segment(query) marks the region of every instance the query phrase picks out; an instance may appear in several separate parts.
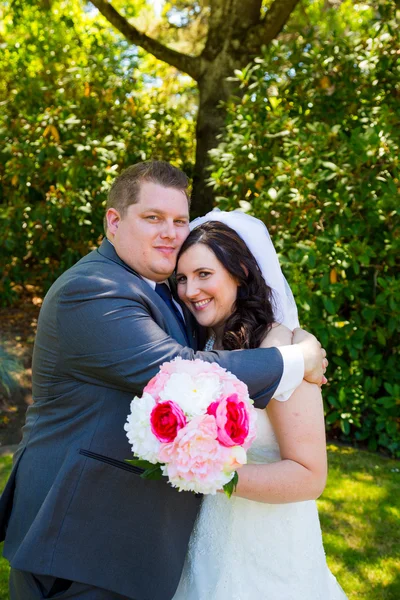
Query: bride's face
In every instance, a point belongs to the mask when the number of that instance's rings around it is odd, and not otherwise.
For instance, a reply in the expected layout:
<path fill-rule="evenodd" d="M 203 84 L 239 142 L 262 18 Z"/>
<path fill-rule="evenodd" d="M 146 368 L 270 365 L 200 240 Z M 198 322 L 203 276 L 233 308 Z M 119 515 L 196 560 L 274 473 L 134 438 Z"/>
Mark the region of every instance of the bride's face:
<path fill-rule="evenodd" d="M 238 290 L 238 283 L 225 268 L 210 249 L 200 242 L 192 246 L 180 257 L 177 267 L 177 290 L 180 298 L 194 315 L 196 319 L 202 326 L 211 328 L 217 332 L 233 312 Z"/>

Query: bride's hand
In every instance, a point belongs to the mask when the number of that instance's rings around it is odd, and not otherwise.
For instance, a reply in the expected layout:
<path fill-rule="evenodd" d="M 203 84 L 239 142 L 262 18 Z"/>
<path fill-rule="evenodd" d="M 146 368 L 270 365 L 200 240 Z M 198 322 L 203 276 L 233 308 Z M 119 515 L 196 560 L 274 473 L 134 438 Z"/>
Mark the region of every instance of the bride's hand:
<path fill-rule="evenodd" d="M 283 346 L 287 346 L 292 344 L 292 340 L 293 334 L 291 330 L 285 326 L 278 323 L 273 323 L 271 330 L 267 334 L 262 341 L 260 345 L 261 348 L 267 348 Z"/>

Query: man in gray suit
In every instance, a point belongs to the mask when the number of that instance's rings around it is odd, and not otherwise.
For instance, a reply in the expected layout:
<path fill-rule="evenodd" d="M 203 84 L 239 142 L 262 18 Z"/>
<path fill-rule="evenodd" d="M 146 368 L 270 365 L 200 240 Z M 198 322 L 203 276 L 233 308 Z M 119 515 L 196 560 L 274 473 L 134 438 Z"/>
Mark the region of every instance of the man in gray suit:
<path fill-rule="evenodd" d="M 4 554 L 11 563 L 10 592 L 12 600 L 26 600 L 42 598 L 169 600 L 177 587 L 191 530 L 201 501 L 195 494 L 179 493 L 164 481 L 143 480 L 139 469 L 124 462 L 131 452 L 123 429 L 133 395 L 138 395 L 163 362 L 176 358 L 214 360 L 246 382 L 257 407 L 265 407 L 272 395 L 299 384 L 303 376 L 312 381 L 321 382 L 323 352 L 314 337 L 300 332 L 301 343 L 285 349 L 201 352 L 202 337 L 189 313 L 171 298 L 169 286 L 163 285 L 174 270 L 177 254 L 188 233 L 188 180 L 184 174 L 167 163 L 156 161 L 132 166 L 116 180 L 110 191 L 106 215 L 106 237 L 99 248 L 79 261 L 53 284 L 45 299 L 40 314 L 33 358 L 33 404 L 28 410 L 22 440 L 15 457 L 14 467 L 0 503 L 0 531 L 5 539 Z"/>

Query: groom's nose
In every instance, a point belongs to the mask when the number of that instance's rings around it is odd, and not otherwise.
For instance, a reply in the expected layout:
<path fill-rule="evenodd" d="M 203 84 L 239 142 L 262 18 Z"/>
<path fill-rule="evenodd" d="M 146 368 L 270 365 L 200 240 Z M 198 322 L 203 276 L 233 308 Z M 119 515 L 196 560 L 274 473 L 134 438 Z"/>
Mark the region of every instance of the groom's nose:
<path fill-rule="evenodd" d="M 175 224 L 173 220 L 169 221 L 170 220 L 165 219 L 162 225 L 161 236 L 162 238 L 175 239 L 176 237 L 176 228 Z"/>

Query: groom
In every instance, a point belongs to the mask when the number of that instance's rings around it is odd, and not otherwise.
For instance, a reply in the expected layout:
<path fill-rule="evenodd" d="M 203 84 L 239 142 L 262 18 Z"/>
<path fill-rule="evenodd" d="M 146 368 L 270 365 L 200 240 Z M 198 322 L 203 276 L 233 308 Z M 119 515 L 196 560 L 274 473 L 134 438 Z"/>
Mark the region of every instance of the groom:
<path fill-rule="evenodd" d="M 323 352 L 314 337 L 300 331 L 300 344 L 281 349 L 201 352 L 202 340 L 191 315 L 171 298 L 169 285 L 162 285 L 174 271 L 178 251 L 189 232 L 188 178 L 182 172 L 165 162 L 155 161 L 130 166 L 114 183 L 109 194 L 106 215 L 106 237 L 99 248 L 79 261 L 53 284 L 44 301 L 39 320 L 33 359 L 33 405 L 29 407 L 21 443 L 15 457 L 15 465 L 0 502 L 0 531 L 5 539 L 4 554 L 11 563 L 10 588 L 11 600 L 30 600 L 53 597 L 92 600 L 171 600 L 178 583 L 189 538 L 201 500 L 196 495 L 178 492 L 163 481 L 143 480 L 137 469 L 123 461 L 132 454 L 123 429 L 133 395 L 140 395 L 146 384 L 162 363 L 178 356 L 187 359 L 199 358 L 222 365 L 246 382 L 257 407 L 264 407 L 273 394 L 283 394 L 301 382 L 303 376 L 314 382 L 321 382 Z"/>

